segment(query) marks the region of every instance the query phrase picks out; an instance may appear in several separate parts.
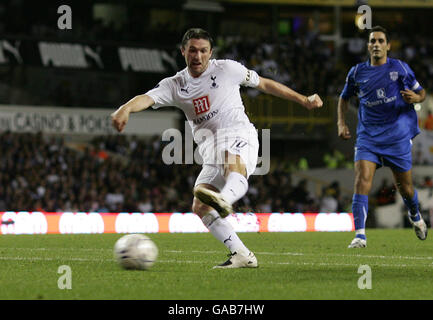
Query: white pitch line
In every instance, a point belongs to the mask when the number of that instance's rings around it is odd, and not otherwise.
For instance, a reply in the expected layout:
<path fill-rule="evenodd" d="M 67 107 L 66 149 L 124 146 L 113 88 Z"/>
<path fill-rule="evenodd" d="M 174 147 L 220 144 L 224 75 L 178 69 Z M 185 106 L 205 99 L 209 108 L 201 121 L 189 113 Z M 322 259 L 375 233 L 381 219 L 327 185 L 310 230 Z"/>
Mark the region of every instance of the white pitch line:
<path fill-rule="evenodd" d="M 0 257 L 0 260 L 9 261 L 58 261 L 56 260 L 64 261 L 68 261 L 91 262 L 113 262 L 116 260 L 114 259 L 108 259 L 104 258 L 96 259 L 84 258 L 64 257 L 60 258 L 44 257 L 21 257 L 17 256 L 13 257 L 6 257 L 2 256 L 4 257 Z M 156 262 L 169 263 L 207 263 L 205 262 L 193 260 L 159 260 Z"/>
<path fill-rule="evenodd" d="M 396 256 L 374 255 L 367 255 L 357 254 L 353 255 L 347 254 L 328 253 L 326 254 L 322 254 L 320 255 L 327 256 L 342 257 L 363 258 L 368 258 L 389 259 L 398 259 L 419 260 L 433 260 L 433 257 L 429 256 Z M 271 255 L 290 255 L 295 256 L 297 255 L 302 256 L 306 256 L 308 255 L 313 256 L 318 254 L 310 253 L 297 253 L 289 252 L 283 253 L 261 252 L 255 252 L 256 254 Z"/>
<path fill-rule="evenodd" d="M 321 253 L 321 256 L 325 256 L 332 257 L 330 256 L 343 257 L 368 258 L 391 259 L 398 259 L 419 260 L 433 260 L 433 257 L 429 256 L 395 256 L 373 255 L 367 255 L 357 254 L 355 255 L 345 254 Z M 286 256 L 317 256 L 317 254 L 313 253 L 288 252 L 283 252 L 279 253 L 275 252 L 254 252 L 255 254 L 262 255 Z M 174 253 L 189 253 L 187 252 L 196 253 L 202 253 L 206 254 L 213 253 L 221 253 L 221 251 L 200 251 L 194 250 L 190 251 L 174 250 L 166 250 L 163 252 Z"/>
<path fill-rule="evenodd" d="M 53 250 L 70 251 L 102 251 L 107 250 L 112 251 L 112 249 L 102 248 L 72 248 L 62 247 L 44 248 L 42 247 L 38 248 L 34 248 L 16 247 L 0 247 L 0 250 L 19 250 L 38 251 L 49 251 Z"/>
<path fill-rule="evenodd" d="M 55 261 L 59 260 L 68 261 L 76 261 L 87 262 L 91 261 L 92 262 L 111 261 L 110 259 L 99 259 L 79 258 L 60 258 L 40 257 L 6 257 L 2 256 L 4 257 L 0 257 L 0 260 L 11 261 Z"/>
<path fill-rule="evenodd" d="M 9 261 L 65 261 L 88 262 L 115 262 L 115 259 L 99 259 L 77 258 L 59 258 L 37 257 L 0 257 L 0 260 Z M 351 263 L 353 264 L 345 263 L 324 263 L 302 262 L 275 262 L 267 261 L 260 264 L 261 265 L 286 265 L 301 266 L 305 266 L 332 267 L 359 267 L 359 264 Z M 428 265 L 424 265 L 388 264 L 374 264 L 373 267 L 397 267 L 401 268 L 426 267 L 432 267 L 433 269 L 433 264 Z M 192 260 L 175 260 L 157 260 L 155 264 L 162 263 L 203 264 L 207 264 L 207 262 Z"/>
<path fill-rule="evenodd" d="M 349 254 L 327 253 L 321 253 L 322 256 L 327 257 L 336 257 L 359 258 L 366 258 L 389 259 L 412 260 L 433 260 L 433 256 L 397 256 L 375 255 Z M 58 251 L 56 250 L 65 251 L 89 251 L 91 252 L 112 251 L 112 249 L 102 248 L 64 248 L 60 247 L 54 248 L 27 248 L 23 247 L 19 248 L 11 247 L 0 247 L 0 250 L 16 250 L 39 251 Z M 254 253 L 260 255 L 283 256 L 318 256 L 314 253 L 290 252 L 256 252 Z M 212 250 L 214 251 L 190 250 L 165 250 L 162 252 L 171 253 L 186 254 L 190 253 L 211 254 L 222 254 L 225 252 L 221 251 Z"/>

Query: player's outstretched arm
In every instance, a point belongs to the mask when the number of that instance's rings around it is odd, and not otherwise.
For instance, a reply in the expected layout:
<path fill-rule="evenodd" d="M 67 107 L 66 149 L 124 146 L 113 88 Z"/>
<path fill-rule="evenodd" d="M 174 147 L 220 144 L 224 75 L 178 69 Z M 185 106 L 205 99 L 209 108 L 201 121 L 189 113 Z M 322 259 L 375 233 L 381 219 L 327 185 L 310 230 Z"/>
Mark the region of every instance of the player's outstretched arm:
<path fill-rule="evenodd" d="M 129 114 L 135 112 L 139 112 L 148 108 L 155 103 L 153 99 L 149 96 L 144 94 L 136 96 L 123 105 L 119 107 L 116 111 L 111 114 L 112 124 L 117 131 L 122 132 L 129 119 Z"/>
<path fill-rule="evenodd" d="M 296 102 L 301 105 L 308 109 L 310 109 L 322 107 L 323 103 L 320 97 L 316 94 L 307 97 L 301 94 L 278 82 L 267 78 L 259 77 L 260 81 L 257 89 L 265 93 L 273 95 L 278 97 Z"/>
<path fill-rule="evenodd" d="M 337 111 L 338 117 L 337 123 L 338 129 L 338 136 L 343 139 L 346 140 L 351 138 L 350 132 L 348 127 L 346 124 L 345 119 L 345 115 L 348 109 L 349 103 L 349 101 L 344 99 L 340 97 L 338 103 Z"/>

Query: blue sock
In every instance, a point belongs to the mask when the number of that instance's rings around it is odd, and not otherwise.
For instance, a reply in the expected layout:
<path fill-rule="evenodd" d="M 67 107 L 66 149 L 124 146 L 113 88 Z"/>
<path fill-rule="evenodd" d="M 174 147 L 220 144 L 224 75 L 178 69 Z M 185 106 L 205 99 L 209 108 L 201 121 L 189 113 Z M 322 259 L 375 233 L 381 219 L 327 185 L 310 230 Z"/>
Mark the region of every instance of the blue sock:
<path fill-rule="evenodd" d="M 354 194 L 353 197 L 352 208 L 354 220 L 356 236 L 357 237 L 365 240 L 366 239 L 365 232 L 365 222 L 367 218 L 368 206 L 368 195 Z"/>
<path fill-rule="evenodd" d="M 417 193 L 417 190 L 415 190 L 414 195 L 412 199 L 407 199 L 403 197 L 403 200 L 406 206 L 409 210 L 409 214 L 412 221 L 419 221 L 420 219 L 419 209 L 419 205 Z"/>

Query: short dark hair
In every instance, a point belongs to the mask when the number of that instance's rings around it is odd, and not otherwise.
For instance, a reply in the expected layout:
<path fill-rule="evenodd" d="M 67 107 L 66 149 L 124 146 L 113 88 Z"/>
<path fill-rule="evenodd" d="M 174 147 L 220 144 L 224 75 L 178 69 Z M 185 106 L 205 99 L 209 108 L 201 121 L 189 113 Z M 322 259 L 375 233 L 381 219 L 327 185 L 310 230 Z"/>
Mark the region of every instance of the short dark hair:
<path fill-rule="evenodd" d="M 189 28 L 185 33 L 182 39 L 182 48 L 186 48 L 185 47 L 187 43 L 190 39 L 204 39 L 209 41 L 211 49 L 213 48 L 213 40 L 211 36 L 206 30 L 199 28 Z"/>
<path fill-rule="evenodd" d="M 368 35 L 368 39 L 370 38 L 370 34 L 374 32 L 380 32 L 384 33 L 385 37 L 385 38 L 388 44 L 389 40 L 388 32 L 384 27 L 377 25 L 379 26 L 375 26 L 369 30 Z"/>

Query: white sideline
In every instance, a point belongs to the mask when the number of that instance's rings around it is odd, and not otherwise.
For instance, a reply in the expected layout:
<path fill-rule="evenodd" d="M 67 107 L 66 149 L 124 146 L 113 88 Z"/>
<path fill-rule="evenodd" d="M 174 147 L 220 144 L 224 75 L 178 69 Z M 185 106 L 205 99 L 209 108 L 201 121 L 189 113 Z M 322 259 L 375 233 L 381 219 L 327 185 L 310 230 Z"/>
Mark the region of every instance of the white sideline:
<path fill-rule="evenodd" d="M 321 256 L 335 257 L 370 258 L 386 259 L 427 260 L 433 260 L 433 256 L 396 256 L 374 255 L 352 254 L 325 253 L 321 253 Z M 54 251 L 58 250 L 63 251 L 94 251 L 98 252 L 105 251 L 112 251 L 112 249 L 102 248 L 65 248 L 61 247 L 53 248 L 42 248 L 8 247 L 0 247 L 0 250 L 17 250 L 40 251 Z M 260 252 L 254 251 L 255 254 L 262 255 L 285 256 L 314 256 L 318 254 L 312 253 L 290 252 Z M 191 250 L 165 250 L 162 252 L 171 253 L 175 253 L 186 254 L 191 253 L 216 254 L 220 254 L 225 252 L 222 250 L 217 251 L 215 250 L 211 251 Z"/>
<path fill-rule="evenodd" d="M 321 256 L 326 256 L 345 257 L 368 258 L 391 259 L 397 259 L 420 260 L 433 260 L 433 256 L 391 256 L 377 255 L 347 254 L 339 254 L 335 253 L 325 254 L 321 253 Z M 260 252 L 254 251 L 254 253 L 260 255 L 289 256 L 309 256 L 307 255 L 314 256 L 318 254 L 310 253 L 288 252 L 276 253 L 278 252 Z M 200 251 L 194 250 L 190 251 L 174 250 L 165 250 L 165 252 L 172 253 L 189 253 L 187 252 L 195 253 L 202 253 L 206 254 L 211 253 L 221 253 L 221 251 Z"/>
<path fill-rule="evenodd" d="M 0 260 L 7 261 L 57 261 L 55 260 L 64 261 L 89 262 L 114 262 L 114 259 L 102 259 L 74 258 L 59 258 L 37 257 L 0 257 Z M 332 266 L 337 267 L 359 267 L 359 263 L 324 263 L 302 262 L 277 262 L 265 261 L 260 263 L 260 265 L 284 265 L 307 266 L 313 266 L 328 267 Z M 433 264 L 423 265 L 390 264 L 374 264 L 374 266 L 383 267 L 397 267 L 402 268 L 411 267 L 409 268 L 418 267 L 432 267 L 433 269 Z M 192 260 L 176 260 L 157 260 L 156 264 L 157 263 L 181 263 L 208 264 L 207 262 Z"/>
<path fill-rule="evenodd" d="M 64 257 L 60 258 L 44 257 L 0 256 L 0 261 L 65 261 L 88 262 L 113 262 L 115 259 L 99 258 Z M 277 262 L 262 260 L 261 261 L 260 265 L 284 265 L 330 267 L 358 267 L 360 263 L 342 263 L 322 262 L 318 263 L 314 262 Z M 432 261 L 433 257 L 407 256 L 394 256 L 372 255 L 366 255 L 358 254 L 354 255 L 342 254 L 323 254 L 323 256 L 333 257 L 331 256 L 358 258 L 368 258 L 391 259 L 423 260 Z M 43 251 L 56 251 L 56 249 L 64 251 L 112 251 L 111 249 L 97 248 L 22 248 L 0 247 L 0 251 L 5 249 L 14 250 Z M 258 255 L 283 256 L 312 256 L 317 255 L 312 253 L 286 252 L 279 253 L 273 252 L 254 252 Z M 164 253 L 185 254 L 191 253 L 208 254 L 221 254 L 223 251 L 175 250 L 165 250 Z M 370 264 L 380 267 L 397 267 L 401 268 L 410 267 L 433 267 L 433 263 L 420 265 L 394 264 L 380 264 L 370 262 Z M 166 260 L 162 259 L 157 261 L 157 263 L 171 263 L 206 264 L 206 262 L 194 260 L 184 260 L 172 259 Z"/>

